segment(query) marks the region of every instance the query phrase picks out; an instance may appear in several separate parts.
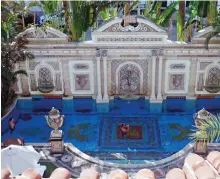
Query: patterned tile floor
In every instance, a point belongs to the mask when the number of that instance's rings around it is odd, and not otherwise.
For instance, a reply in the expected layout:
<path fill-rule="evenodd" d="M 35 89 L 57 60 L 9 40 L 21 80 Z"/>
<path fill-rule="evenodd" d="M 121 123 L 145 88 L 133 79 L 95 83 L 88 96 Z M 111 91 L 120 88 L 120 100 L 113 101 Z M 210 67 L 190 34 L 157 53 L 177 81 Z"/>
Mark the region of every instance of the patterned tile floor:
<path fill-rule="evenodd" d="M 102 117 L 100 124 L 101 128 L 100 129 L 100 135 L 99 146 L 102 148 L 108 148 L 109 150 L 118 148 L 119 149 L 128 149 L 128 151 L 134 149 L 138 148 L 139 149 L 158 149 L 161 147 L 160 136 L 160 132 L 158 124 L 158 119 L 156 116 L 142 117 L 138 117 L 132 116 L 134 117 Z M 131 132 L 134 137 L 133 139 L 129 138 L 121 139 L 118 134 L 118 127 L 121 123 L 125 123 L 134 128 L 135 129 Z M 139 129 L 141 130 L 136 130 Z"/>

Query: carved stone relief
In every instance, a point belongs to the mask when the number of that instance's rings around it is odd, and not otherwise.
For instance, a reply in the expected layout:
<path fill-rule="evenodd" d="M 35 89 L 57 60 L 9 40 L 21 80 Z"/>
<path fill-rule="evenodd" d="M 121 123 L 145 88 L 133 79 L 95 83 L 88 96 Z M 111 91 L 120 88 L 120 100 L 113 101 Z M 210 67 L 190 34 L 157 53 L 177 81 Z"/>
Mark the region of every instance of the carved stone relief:
<path fill-rule="evenodd" d="M 59 62 L 46 62 L 54 68 L 54 70 L 59 70 Z"/>
<path fill-rule="evenodd" d="M 138 32 L 156 32 L 156 30 L 147 25 L 143 23 L 139 23 L 137 27 L 131 26 L 131 25 L 124 27 L 119 23 L 115 23 L 117 24 L 114 24 L 111 26 L 105 29 L 103 32 L 135 32 L 133 31 Z"/>
<path fill-rule="evenodd" d="M 74 67 L 76 70 L 82 70 L 89 69 L 89 66 L 86 64 L 75 64 Z"/>
<path fill-rule="evenodd" d="M 170 74 L 169 77 L 169 90 L 184 90 L 184 79 L 185 75 L 183 74 Z"/>
<path fill-rule="evenodd" d="M 134 41 L 145 42 L 149 41 L 150 43 L 151 41 L 158 42 L 156 41 L 160 42 L 164 39 L 156 37 L 119 37 L 121 38 L 117 37 L 116 38 L 110 37 L 105 37 L 100 38 L 97 38 L 97 41 L 108 42 L 119 42 L 117 41 L 126 42 L 130 42 Z"/>
<path fill-rule="evenodd" d="M 61 75 L 60 74 L 56 74 L 55 79 L 55 90 L 58 91 L 62 91 L 61 77 Z"/>
<path fill-rule="evenodd" d="M 204 74 L 199 74 L 199 76 L 197 86 L 197 91 L 203 91 L 204 81 Z"/>
<path fill-rule="evenodd" d="M 37 87 L 35 75 L 34 74 L 30 74 L 30 85 L 31 91 L 37 91 Z"/>
<path fill-rule="evenodd" d="M 90 87 L 89 74 L 76 74 L 75 77 L 75 90 L 90 90 Z"/>
<path fill-rule="evenodd" d="M 29 63 L 29 70 L 35 70 L 35 68 L 39 63 L 40 65 L 40 62 L 36 62 L 32 60 L 30 60 Z"/>
<path fill-rule="evenodd" d="M 205 69 L 208 65 L 212 63 L 213 62 L 201 62 L 200 65 L 200 70 L 205 70 Z"/>
<path fill-rule="evenodd" d="M 135 62 L 141 66 L 143 73 L 143 93 L 146 93 L 148 82 L 148 60 L 113 60 L 111 63 L 111 92 L 114 94 L 116 94 L 116 70 L 119 65 L 125 62 Z M 140 76 L 140 73 L 139 74 Z"/>
<path fill-rule="evenodd" d="M 127 64 L 122 67 L 121 68 L 119 72 L 119 93 L 122 94 L 139 94 L 140 92 L 140 72 L 136 65 L 131 64 Z"/>
<path fill-rule="evenodd" d="M 172 64 L 171 66 L 170 64 L 170 69 L 185 69 L 185 65 L 183 64 Z"/>
<path fill-rule="evenodd" d="M 60 37 L 50 32 L 46 32 L 39 28 L 37 29 L 33 32 L 28 31 L 24 36 L 24 37 L 29 38 L 58 38 Z"/>

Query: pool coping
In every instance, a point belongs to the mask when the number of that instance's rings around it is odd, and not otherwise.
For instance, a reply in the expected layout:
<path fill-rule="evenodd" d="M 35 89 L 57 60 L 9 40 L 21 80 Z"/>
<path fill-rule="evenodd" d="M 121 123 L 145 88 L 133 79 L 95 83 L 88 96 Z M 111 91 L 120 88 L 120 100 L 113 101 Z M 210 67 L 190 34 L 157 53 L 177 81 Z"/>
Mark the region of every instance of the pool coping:
<path fill-rule="evenodd" d="M 2 117 L 1 116 L 1 121 L 5 120 L 11 113 L 15 108 L 17 104 L 17 100 L 18 102 L 17 98 L 18 99 L 17 97 L 16 99 L 10 106 L 7 110 L 9 111 Z"/>
<path fill-rule="evenodd" d="M 70 171 L 72 176 L 78 178 L 80 175 L 81 171 L 87 168 L 93 168 L 98 171 L 101 175 L 105 175 L 111 171 L 117 169 L 121 169 L 127 172 L 131 177 L 138 171 L 145 168 L 151 169 L 153 171 L 162 171 L 164 175 L 172 168 L 182 168 L 185 158 L 188 154 L 193 152 L 194 143 L 190 142 L 190 143 L 186 145 L 183 149 L 169 157 L 158 161 L 141 164 L 122 164 L 109 162 L 97 159 L 86 154 L 81 151 L 70 143 L 65 143 L 65 149 L 64 154 L 50 154 L 50 143 L 25 143 L 25 145 L 31 145 L 40 153 L 42 157 L 41 156 L 40 162 L 50 162 L 58 167 L 65 167 Z M 216 150 L 220 151 L 220 143 L 209 143 L 208 146 L 209 151 Z M 62 159 L 63 156 L 68 156 L 66 157 L 71 158 L 68 162 Z M 157 176 L 157 179 L 164 179 L 166 176 Z"/>

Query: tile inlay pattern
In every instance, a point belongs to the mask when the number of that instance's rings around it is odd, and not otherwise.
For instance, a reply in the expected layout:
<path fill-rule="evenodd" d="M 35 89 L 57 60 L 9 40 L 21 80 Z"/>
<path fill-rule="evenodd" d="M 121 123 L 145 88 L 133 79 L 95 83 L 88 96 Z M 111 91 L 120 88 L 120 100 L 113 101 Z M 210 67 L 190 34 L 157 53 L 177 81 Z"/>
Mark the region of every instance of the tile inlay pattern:
<path fill-rule="evenodd" d="M 158 121 L 159 123 L 159 119 L 157 116 L 137 117 L 136 116 L 130 117 L 124 116 L 126 117 L 119 117 L 115 116 L 113 117 L 103 116 L 101 120 L 101 123 L 99 145 L 101 148 L 116 149 L 114 148 L 125 149 L 132 148 L 135 146 L 139 148 L 137 149 L 156 149 L 160 148 L 161 144 L 160 137 L 160 131 Z M 124 123 L 129 125 L 130 126 L 139 126 L 142 130 L 140 131 L 142 136 L 139 138 L 134 139 L 130 138 L 126 138 L 124 139 L 118 138 L 117 131 L 118 133 L 118 126 L 122 123 Z"/>

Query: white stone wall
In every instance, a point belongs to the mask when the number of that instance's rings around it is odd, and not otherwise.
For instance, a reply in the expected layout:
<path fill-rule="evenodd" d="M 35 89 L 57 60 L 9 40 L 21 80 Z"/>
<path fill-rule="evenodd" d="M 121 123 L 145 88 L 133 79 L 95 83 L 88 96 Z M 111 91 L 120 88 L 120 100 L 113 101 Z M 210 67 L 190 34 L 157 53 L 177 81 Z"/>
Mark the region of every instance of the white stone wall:
<path fill-rule="evenodd" d="M 103 102 L 104 93 L 112 96 L 119 95 L 119 79 L 120 65 L 125 64 L 132 64 L 139 69 L 139 80 L 140 88 L 138 93 L 148 98 L 150 98 L 157 102 L 161 102 L 161 93 L 163 98 L 167 96 L 185 96 L 192 99 L 198 95 L 219 95 L 220 92 L 212 94 L 205 90 L 205 86 L 209 75 L 209 70 L 214 67 L 220 68 L 219 53 L 220 55 L 219 44 L 212 44 L 209 50 L 206 51 L 203 44 L 187 44 L 179 42 L 168 41 L 166 31 L 146 20 L 142 19 L 138 19 L 140 26 L 137 28 L 127 27 L 123 28 L 119 26 L 120 19 L 112 21 L 96 30 L 92 35 L 93 41 L 77 43 L 67 43 L 67 36 L 51 28 L 47 29 L 49 33 L 39 32 L 32 28 L 22 34 L 29 38 L 30 43 L 27 46 L 29 51 L 35 55 L 35 61 L 19 62 L 19 69 L 25 69 L 28 73 L 28 77 L 21 75 L 17 84 L 18 88 L 17 93 L 23 95 L 50 95 L 87 96 L 97 97 L 98 89 L 97 74 L 100 74 L 100 85 L 101 93 L 99 102 Z M 51 93 L 43 94 L 37 89 L 39 78 L 39 69 L 44 66 L 51 70 L 54 85 L 57 90 L 53 90 Z M 60 75 L 61 88 L 56 87 L 56 74 Z M 97 62 L 99 58 L 96 51 L 100 51 L 100 71 L 97 70 Z M 104 74 L 105 67 L 103 59 L 107 59 L 107 78 Z M 107 84 L 107 93 L 104 85 Z M 156 64 L 152 63 L 156 58 Z M 156 93 L 152 95 L 152 89 Z M 162 41 L 157 40 L 161 37 Z M 155 69 L 151 68 L 155 65 Z"/>

